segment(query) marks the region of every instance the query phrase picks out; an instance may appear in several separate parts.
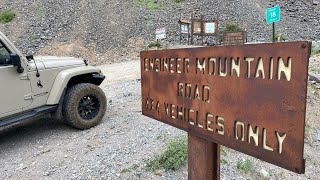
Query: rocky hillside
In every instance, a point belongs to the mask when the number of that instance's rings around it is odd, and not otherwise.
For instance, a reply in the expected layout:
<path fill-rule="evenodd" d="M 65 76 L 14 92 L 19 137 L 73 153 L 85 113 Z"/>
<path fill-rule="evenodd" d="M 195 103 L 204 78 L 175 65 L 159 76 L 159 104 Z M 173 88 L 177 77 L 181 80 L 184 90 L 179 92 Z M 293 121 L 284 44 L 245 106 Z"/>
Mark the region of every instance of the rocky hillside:
<path fill-rule="evenodd" d="M 216 17 L 219 13 L 220 27 L 221 30 L 227 22 L 235 22 L 248 31 L 248 42 L 270 41 L 271 33 L 271 26 L 266 24 L 264 17 L 265 9 L 274 4 L 280 4 L 282 8 L 282 20 L 277 25 L 277 32 L 288 36 L 289 40 L 317 40 L 320 36 L 320 5 L 315 6 L 303 1 L 288 0 L 284 1 L 267 0 L 217 0 L 213 1 L 205 0 L 183 0 L 179 2 L 175 0 L 130 0 L 126 1 L 110 0 L 64 0 L 60 1 L 50 0 L 0 0 L 0 10 L 10 9 L 16 14 L 16 18 L 11 22 L 0 25 L 1 31 L 8 35 L 25 54 L 47 54 L 81 56 L 90 59 L 92 63 L 105 63 L 137 57 L 140 50 L 146 47 L 148 43 L 154 39 L 155 28 L 164 27 L 168 30 L 168 37 L 163 44 L 175 45 L 179 43 L 178 26 L 177 22 L 179 18 L 190 18 L 192 14 L 204 14 L 208 18 Z"/>

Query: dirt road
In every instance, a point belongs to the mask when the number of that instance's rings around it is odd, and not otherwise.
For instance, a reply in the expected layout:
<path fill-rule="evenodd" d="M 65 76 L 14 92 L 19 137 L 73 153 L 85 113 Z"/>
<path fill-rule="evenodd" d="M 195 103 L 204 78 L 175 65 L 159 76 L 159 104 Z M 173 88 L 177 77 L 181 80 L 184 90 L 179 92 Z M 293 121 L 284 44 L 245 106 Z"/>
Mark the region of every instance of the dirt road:
<path fill-rule="evenodd" d="M 99 125 L 91 129 L 83 131 L 76 130 L 58 122 L 48 119 L 40 120 L 23 126 L 1 129 L 0 134 L 0 179 L 131 179 L 187 179 L 187 164 L 176 171 L 160 171 L 155 174 L 145 170 L 145 161 L 163 150 L 167 141 L 187 134 L 177 129 L 148 118 L 141 115 L 140 88 L 140 72 L 139 60 L 100 66 L 107 78 L 101 86 L 106 94 L 108 99 L 107 112 L 103 122 Z M 320 164 L 320 143 L 314 138 L 319 122 L 320 97 L 310 92 L 308 96 L 308 115 L 307 119 L 309 127 L 305 145 L 306 169 L 306 175 L 298 175 L 248 156 L 223 147 L 222 156 L 224 162 L 221 166 L 221 173 L 222 179 L 259 179 L 262 171 L 266 171 L 271 179 L 318 179 Z M 244 160 L 247 159 L 253 163 L 253 168 L 246 174 L 237 169 L 237 162 Z"/>

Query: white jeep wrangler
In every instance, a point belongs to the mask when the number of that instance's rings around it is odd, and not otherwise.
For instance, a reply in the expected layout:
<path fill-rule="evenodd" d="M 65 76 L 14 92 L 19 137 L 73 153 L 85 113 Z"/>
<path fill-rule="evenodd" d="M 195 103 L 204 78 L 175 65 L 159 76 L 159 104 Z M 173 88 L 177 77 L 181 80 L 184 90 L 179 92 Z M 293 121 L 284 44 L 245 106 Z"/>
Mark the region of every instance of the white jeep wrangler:
<path fill-rule="evenodd" d="M 72 58 L 68 57 L 43 57 L 23 56 L 4 34 L 0 32 L 0 127 L 5 125 L 14 124 L 27 119 L 38 117 L 44 115 L 50 115 L 55 118 L 62 119 L 70 125 L 76 128 L 82 129 L 86 129 L 94 126 L 101 122 L 106 110 L 106 98 L 104 92 L 97 86 L 101 84 L 105 77 L 98 68 L 88 65 L 87 61 L 83 59 Z"/>

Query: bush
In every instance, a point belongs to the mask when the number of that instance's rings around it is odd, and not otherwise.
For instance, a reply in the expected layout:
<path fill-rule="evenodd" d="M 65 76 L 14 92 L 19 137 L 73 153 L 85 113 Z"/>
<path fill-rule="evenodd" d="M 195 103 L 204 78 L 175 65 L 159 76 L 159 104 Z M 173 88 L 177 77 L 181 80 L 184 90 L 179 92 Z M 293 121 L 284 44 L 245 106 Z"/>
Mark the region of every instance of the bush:
<path fill-rule="evenodd" d="M 162 9 L 164 5 L 164 1 L 162 0 L 154 1 L 156 0 L 135 0 L 136 4 L 143 5 L 147 7 L 147 9 L 151 10 L 158 9 Z"/>
<path fill-rule="evenodd" d="M 161 167 L 165 169 L 166 170 L 175 170 L 179 168 L 187 159 L 188 155 L 188 151 L 187 142 L 186 138 L 180 138 L 170 141 L 165 150 L 163 153 L 153 159 L 148 161 L 146 166 L 148 171 L 155 171 L 161 168 Z"/>
<path fill-rule="evenodd" d="M 288 39 L 288 37 L 282 34 L 278 34 L 275 36 L 275 40 L 278 42 L 281 42 L 289 40 Z"/>
<path fill-rule="evenodd" d="M 185 1 L 186 0 L 175 0 L 176 3 L 181 3 Z"/>
<path fill-rule="evenodd" d="M 223 165 L 227 165 L 228 163 L 228 161 L 224 159 L 220 159 L 220 163 Z"/>
<path fill-rule="evenodd" d="M 0 13 L 0 22 L 3 23 L 8 23 L 12 21 L 15 17 L 15 13 L 11 10 L 9 9 L 7 9 L 3 11 Z"/>
<path fill-rule="evenodd" d="M 161 47 L 161 45 L 159 41 L 153 41 L 155 42 L 150 42 L 148 46 L 148 48 L 157 47 L 159 47 L 157 48 Z"/>
<path fill-rule="evenodd" d="M 237 169 L 238 169 L 244 172 L 245 173 L 247 173 L 253 171 L 254 166 L 252 162 L 253 161 L 251 161 L 247 159 L 243 161 L 238 161 L 237 164 Z"/>
<path fill-rule="evenodd" d="M 242 30 L 238 24 L 236 23 L 227 23 L 225 28 L 224 31 L 225 32 L 235 32 L 242 31 Z"/>
<path fill-rule="evenodd" d="M 44 17 L 46 13 L 46 9 L 44 7 L 40 6 L 36 9 L 36 15 L 39 17 Z"/>

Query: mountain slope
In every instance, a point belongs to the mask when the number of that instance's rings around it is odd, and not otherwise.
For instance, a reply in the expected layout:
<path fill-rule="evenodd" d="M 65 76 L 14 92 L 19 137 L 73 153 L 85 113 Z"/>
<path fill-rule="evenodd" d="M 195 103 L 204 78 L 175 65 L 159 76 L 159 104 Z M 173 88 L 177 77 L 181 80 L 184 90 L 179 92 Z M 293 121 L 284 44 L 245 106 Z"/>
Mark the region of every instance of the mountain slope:
<path fill-rule="evenodd" d="M 177 3 L 173 0 L 126 0 L 65 0 L 61 1 L 49 0 L 17 0 L 13 1 L 7 0 L 0 0 L 0 9 L 12 9 L 16 14 L 16 19 L 10 23 L 0 25 L 1 31 L 5 32 L 19 47 L 25 53 L 83 56 L 95 61 L 93 63 L 103 63 L 122 60 L 138 56 L 138 52 L 154 39 L 155 28 L 163 27 L 167 28 L 168 36 L 164 44 L 179 44 L 178 26 L 177 22 L 180 17 L 190 18 L 192 14 L 204 14 L 208 18 L 215 18 L 219 13 L 219 25 L 221 30 L 227 22 L 236 22 L 242 27 L 247 29 L 249 42 L 271 41 L 271 26 L 265 23 L 264 14 L 266 8 L 276 1 L 240 0 L 220 0 L 212 1 L 206 0 L 198 1 L 186 0 L 181 3 Z M 282 10 L 282 20 L 276 25 L 278 33 L 286 34 L 290 40 L 314 40 L 320 37 L 320 16 L 318 7 L 309 5 L 301 1 L 287 0 L 280 3 Z M 149 6 L 144 3 L 149 1 Z"/>

